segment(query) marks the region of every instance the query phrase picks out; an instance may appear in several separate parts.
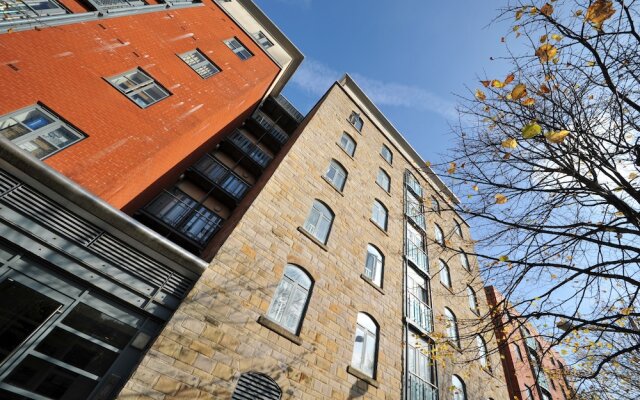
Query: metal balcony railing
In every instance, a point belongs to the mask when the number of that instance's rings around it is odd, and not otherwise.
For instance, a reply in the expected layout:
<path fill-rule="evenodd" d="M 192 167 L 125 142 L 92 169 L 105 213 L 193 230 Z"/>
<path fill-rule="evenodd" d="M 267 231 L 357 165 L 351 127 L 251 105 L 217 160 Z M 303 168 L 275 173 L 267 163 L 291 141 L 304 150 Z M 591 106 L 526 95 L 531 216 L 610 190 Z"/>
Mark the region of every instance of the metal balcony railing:
<path fill-rule="evenodd" d="M 206 155 L 193 165 L 193 169 L 199 173 L 212 183 L 219 187 L 237 201 L 241 200 L 250 187 L 248 183 L 238 176 L 226 166 L 210 155 Z"/>
<path fill-rule="evenodd" d="M 266 167 L 271 160 L 271 157 L 262 150 L 255 144 L 250 141 L 241 131 L 235 130 L 228 140 L 233 144 L 252 160 L 262 167 Z"/>
<path fill-rule="evenodd" d="M 428 261 L 426 253 L 422 250 L 422 246 L 419 246 L 411 241 L 407 239 L 406 245 L 405 254 L 408 260 L 414 264 L 418 268 L 424 272 L 428 274 Z"/>
<path fill-rule="evenodd" d="M 283 144 L 289 139 L 289 137 L 284 130 L 274 123 L 260 112 L 258 111 L 251 116 L 267 133 L 269 135 L 275 139 L 278 143 Z"/>
<path fill-rule="evenodd" d="M 280 94 L 274 98 L 277 103 L 292 117 L 299 123 L 304 119 L 304 115 L 297 110 L 283 95 Z"/>
<path fill-rule="evenodd" d="M 433 332 L 432 312 L 431 308 L 412 293 L 408 293 L 407 298 L 408 318 L 417 324 L 417 326 L 427 332 Z"/>
<path fill-rule="evenodd" d="M 405 214 L 419 227 L 424 231 L 426 229 L 426 225 L 425 218 L 422 205 L 419 203 L 417 204 L 411 200 L 407 198 L 405 209 Z"/>
<path fill-rule="evenodd" d="M 412 174 L 406 174 L 406 186 L 410 188 L 417 196 L 421 197 L 423 196 L 423 192 L 422 188 L 419 183 Z"/>
<path fill-rule="evenodd" d="M 410 400 L 438 400 L 438 392 L 437 388 L 428 382 L 422 379 L 415 374 L 409 373 L 408 375 L 408 379 L 407 398 Z"/>

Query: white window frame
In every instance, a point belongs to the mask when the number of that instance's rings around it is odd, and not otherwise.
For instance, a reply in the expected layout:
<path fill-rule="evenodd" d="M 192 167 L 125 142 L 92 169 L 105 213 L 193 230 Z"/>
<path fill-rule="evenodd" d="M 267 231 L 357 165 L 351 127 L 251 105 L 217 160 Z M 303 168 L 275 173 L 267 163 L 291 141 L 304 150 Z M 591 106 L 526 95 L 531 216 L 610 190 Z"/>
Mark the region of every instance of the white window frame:
<path fill-rule="evenodd" d="M 452 375 L 452 400 L 467 400 L 466 391 L 466 386 L 464 382 L 460 377 L 456 375 Z"/>
<path fill-rule="evenodd" d="M 353 137 L 346 132 L 343 132 L 343 133 L 340 139 L 339 145 L 342 150 L 351 157 L 354 157 L 355 152 L 357 145 L 356 141 L 353 138 Z"/>
<path fill-rule="evenodd" d="M 361 133 L 363 126 L 364 126 L 364 122 L 362 118 L 358 112 L 353 111 L 350 116 L 349 118 L 349 122 L 353 125 L 356 130 Z"/>
<path fill-rule="evenodd" d="M 57 115 L 40 105 L 36 104 L 5 115 L 0 118 L 0 134 L 25 151 L 42 160 L 82 140 L 88 136 L 61 120 Z M 44 150 L 43 145 L 48 145 L 55 149 L 39 156 L 38 150 Z M 17 133 L 21 135 L 12 138 L 6 135 L 10 133 Z M 46 122 L 45 124 L 37 126 L 32 125 L 37 122 Z M 69 139 L 65 142 L 60 142 L 61 137 Z M 31 120 L 29 119 L 38 116 L 40 118 Z M 27 124 L 31 121 L 31 125 Z"/>
<path fill-rule="evenodd" d="M 457 322 L 457 318 L 453 312 L 449 308 L 445 307 L 444 310 L 445 323 L 446 335 L 447 339 L 458 348 L 460 347 L 460 343 Z"/>
<path fill-rule="evenodd" d="M 323 244 L 327 244 L 328 237 L 331 229 L 334 216 L 333 212 L 323 203 L 318 200 L 314 200 L 311 210 L 302 228 Z"/>
<path fill-rule="evenodd" d="M 378 173 L 376 179 L 376 183 L 384 190 L 388 193 L 390 192 L 391 179 L 389 175 L 384 169 L 380 168 L 379 167 Z"/>
<path fill-rule="evenodd" d="M 378 286 L 382 288 L 382 282 L 384 266 L 384 255 L 374 246 L 368 243 L 367 247 L 367 251 L 365 259 L 365 266 L 364 275 L 370 279 L 374 283 Z"/>
<path fill-rule="evenodd" d="M 450 288 L 452 287 L 452 283 L 451 278 L 450 271 L 449 267 L 447 263 L 441 259 L 439 259 L 439 267 L 440 265 L 439 275 L 441 283 L 447 287 Z"/>
<path fill-rule="evenodd" d="M 238 38 L 234 37 L 223 41 L 225 45 L 237 55 L 240 59 L 244 61 L 248 59 L 253 57 L 254 55 Z"/>
<path fill-rule="evenodd" d="M 466 290 L 467 292 L 469 307 L 474 314 L 479 315 L 479 307 L 476 294 L 472 287 L 468 286 L 467 286 Z"/>
<path fill-rule="evenodd" d="M 434 229 L 435 241 L 442 246 L 444 246 L 444 235 L 443 231 L 439 225 L 438 224 L 434 224 Z"/>
<path fill-rule="evenodd" d="M 158 83 L 148 74 L 143 71 L 139 68 L 136 68 L 108 78 L 107 80 L 111 85 L 141 108 L 146 108 L 170 96 L 172 94 Z M 143 104 L 136 100 L 136 96 L 142 97 L 142 94 L 153 99 L 151 103 Z M 135 82 L 132 78 L 137 74 L 146 79 L 142 82 Z M 150 94 L 154 89 L 165 96 L 156 98 Z M 121 83 L 125 83 L 125 81 L 117 82 L 122 79 L 123 79 L 131 83 L 131 86 L 125 88 L 120 86 Z"/>
<path fill-rule="evenodd" d="M 479 358 L 480 363 L 483 368 L 490 370 L 487 346 L 485 340 L 480 335 L 476 335 L 476 344 L 478 348 L 478 352 Z"/>
<path fill-rule="evenodd" d="M 203 52 L 198 49 L 195 49 L 178 55 L 179 58 L 184 62 L 195 72 L 203 79 L 207 79 L 221 72 L 221 69 L 208 58 Z M 195 58 L 202 58 L 198 60 Z"/>
<path fill-rule="evenodd" d="M 293 333 L 298 334 L 300 330 L 310 297 L 313 283 L 310 277 L 303 269 L 296 265 L 291 264 L 287 264 L 282 277 L 275 291 L 267 313 L 267 318 Z"/>
<path fill-rule="evenodd" d="M 376 373 L 378 338 L 378 326 L 371 317 L 364 313 L 358 313 L 356 328 L 356 333 L 354 336 L 354 344 L 352 356 L 351 366 L 368 376 L 374 379 Z M 360 336 L 363 344 L 360 347 L 361 352 L 358 352 L 357 343 Z"/>
<path fill-rule="evenodd" d="M 254 32 L 253 36 L 262 48 L 266 50 L 274 46 L 274 43 L 261 31 L 259 31 L 255 33 Z"/>
<path fill-rule="evenodd" d="M 461 265 L 465 270 L 470 271 L 470 265 L 469 261 L 468 256 L 464 250 L 460 249 L 460 255 L 459 253 L 460 261 Z"/>
<path fill-rule="evenodd" d="M 375 199 L 373 204 L 372 215 L 371 219 L 376 225 L 385 231 L 387 231 L 388 223 L 388 210 L 383 203 L 376 199 Z"/>
<path fill-rule="evenodd" d="M 334 159 L 332 159 L 324 175 L 325 179 L 337 190 L 342 193 L 348 177 L 348 173 L 344 167 L 338 162 Z"/>
<path fill-rule="evenodd" d="M 380 151 L 380 154 L 385 161 L 390 165 L 392 165 L 393 161 L 393 154 L 389 147 L 383 144 Z"/>

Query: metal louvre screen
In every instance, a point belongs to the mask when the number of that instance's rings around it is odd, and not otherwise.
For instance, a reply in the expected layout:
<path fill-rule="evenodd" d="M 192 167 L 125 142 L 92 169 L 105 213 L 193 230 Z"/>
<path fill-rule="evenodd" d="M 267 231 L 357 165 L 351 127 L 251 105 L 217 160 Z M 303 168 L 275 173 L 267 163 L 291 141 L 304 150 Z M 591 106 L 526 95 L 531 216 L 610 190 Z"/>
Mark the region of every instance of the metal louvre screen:
<path fill-rule="evenodd" d="M 282 392 L 277 384 L 269 377 L 263 374 L 250 372 L 241 375 L 231 399 L 234 400 L 280 400 Z"/>

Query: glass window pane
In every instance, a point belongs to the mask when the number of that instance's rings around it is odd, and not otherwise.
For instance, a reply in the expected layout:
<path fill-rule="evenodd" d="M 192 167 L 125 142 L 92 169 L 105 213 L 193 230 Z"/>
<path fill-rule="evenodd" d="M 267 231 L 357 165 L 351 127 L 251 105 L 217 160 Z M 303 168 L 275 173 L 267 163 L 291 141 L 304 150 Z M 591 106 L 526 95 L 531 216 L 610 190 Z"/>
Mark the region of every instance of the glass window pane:
<path fill-rule="evenodd" d="M 64 324 L 90 336 L 120 349 L 124 348 L 129 342 L 136 332 L 135 328 L 125 324 L 97 310 L 80 302 L 62 322 Z"/>
<path fill-rule="evenodd" d="M 287 329 L 293 332 L 296 332 L 298 328 L 298 325 L 302 315 L 306 301 L 307 296 L 307 292 L 302 289 L 298 287 L 293 290 L 286 312 L 285 317 L 283 322 L 283 326 Z"/>
<path fill-rule="evenodd" d="M 277 288 L 275 293 L 270 307 L 268 313 L 269 318 L 276 322 L 281 323 L 286 309 L 286 306 L 291 296 L 291 293 L 293 289 L 293 285 L 287 278 L 282 279 Z"/>
<path fill-rule="evenodd" d="M 355 367 L 361 370 L 361 364 L 363 356 L 365 335 L 364 331 L 361 327 L 357 326 L 356 328 L 356 332 L 354 341 L 354 345 L 351 364 Z"/>
<path fill-rule="evenodd" d="M 366 338 L 364 359 L 361 371 L 366 373 L 370 376 L 373 377 L 375 365 L 376 340 L 375 334 L 370 334 L 368 333 Z"/>

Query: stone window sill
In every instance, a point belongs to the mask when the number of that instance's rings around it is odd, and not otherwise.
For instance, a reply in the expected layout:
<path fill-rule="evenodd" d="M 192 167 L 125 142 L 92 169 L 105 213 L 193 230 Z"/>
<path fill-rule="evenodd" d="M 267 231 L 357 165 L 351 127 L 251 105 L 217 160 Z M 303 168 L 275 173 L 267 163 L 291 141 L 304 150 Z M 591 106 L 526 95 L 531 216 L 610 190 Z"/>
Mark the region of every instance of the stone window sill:
<path fill-rule="evenodd" d="M 270 330 L 284 337 L 299 346 L 302 344 L 302 339 L 297 335 L 289 331 L 266 317 L 261 315 L 258 319 L 257 322 L 261 325 Z"/>
<path fill-rule="evenodd" d="M 353 156 L 348 153 L 347 152 L 337 141 L 336 144 L 350 159 L 354 160 L 354 156 Z"/>
<path fill-rule="evenodd" d="M 370 220 L 374 226 L 387 236 L 389 236 L 389 235 L 386 230 L 385 230 L 377 224 L 374 220 L 370 218 Z"/>
<path fill-rule="evenodd" d="M 323 250 L 328 252 L 328 250 L 327 246 L 314 237 L 313 235 L 306 231 L 303 227 L 300 226 L 296 229 L 300 232 Z"/>
<path fill-rule="evenodd" d="M 374 387 L 378 388 L 379 384 L 377 380 L 369 376 L 355 368 L 351 366 L 347 366 L 347 372 L 352 375 L 361 380 L 369 384 Z"/>
<path fill-rule="evenodd" d="M 336 191 L 340 196 L 344 197 L 344 194 L 339 189 L 335 187 L 331 181 L 323 175 L 322 178 L 324 181 L 328 183 L 330 187 Z M 346 185 L 346 182 L 345 183 Z"/>
<path fill-rule="evenodd" d="M 385 294 L 382 288 L 379 286 L 368 277 L 366 275 L 362 274 L 360 276 L 363 280 L 369 284 L 376 290 L 380 293 L 384 295 Z"/>

